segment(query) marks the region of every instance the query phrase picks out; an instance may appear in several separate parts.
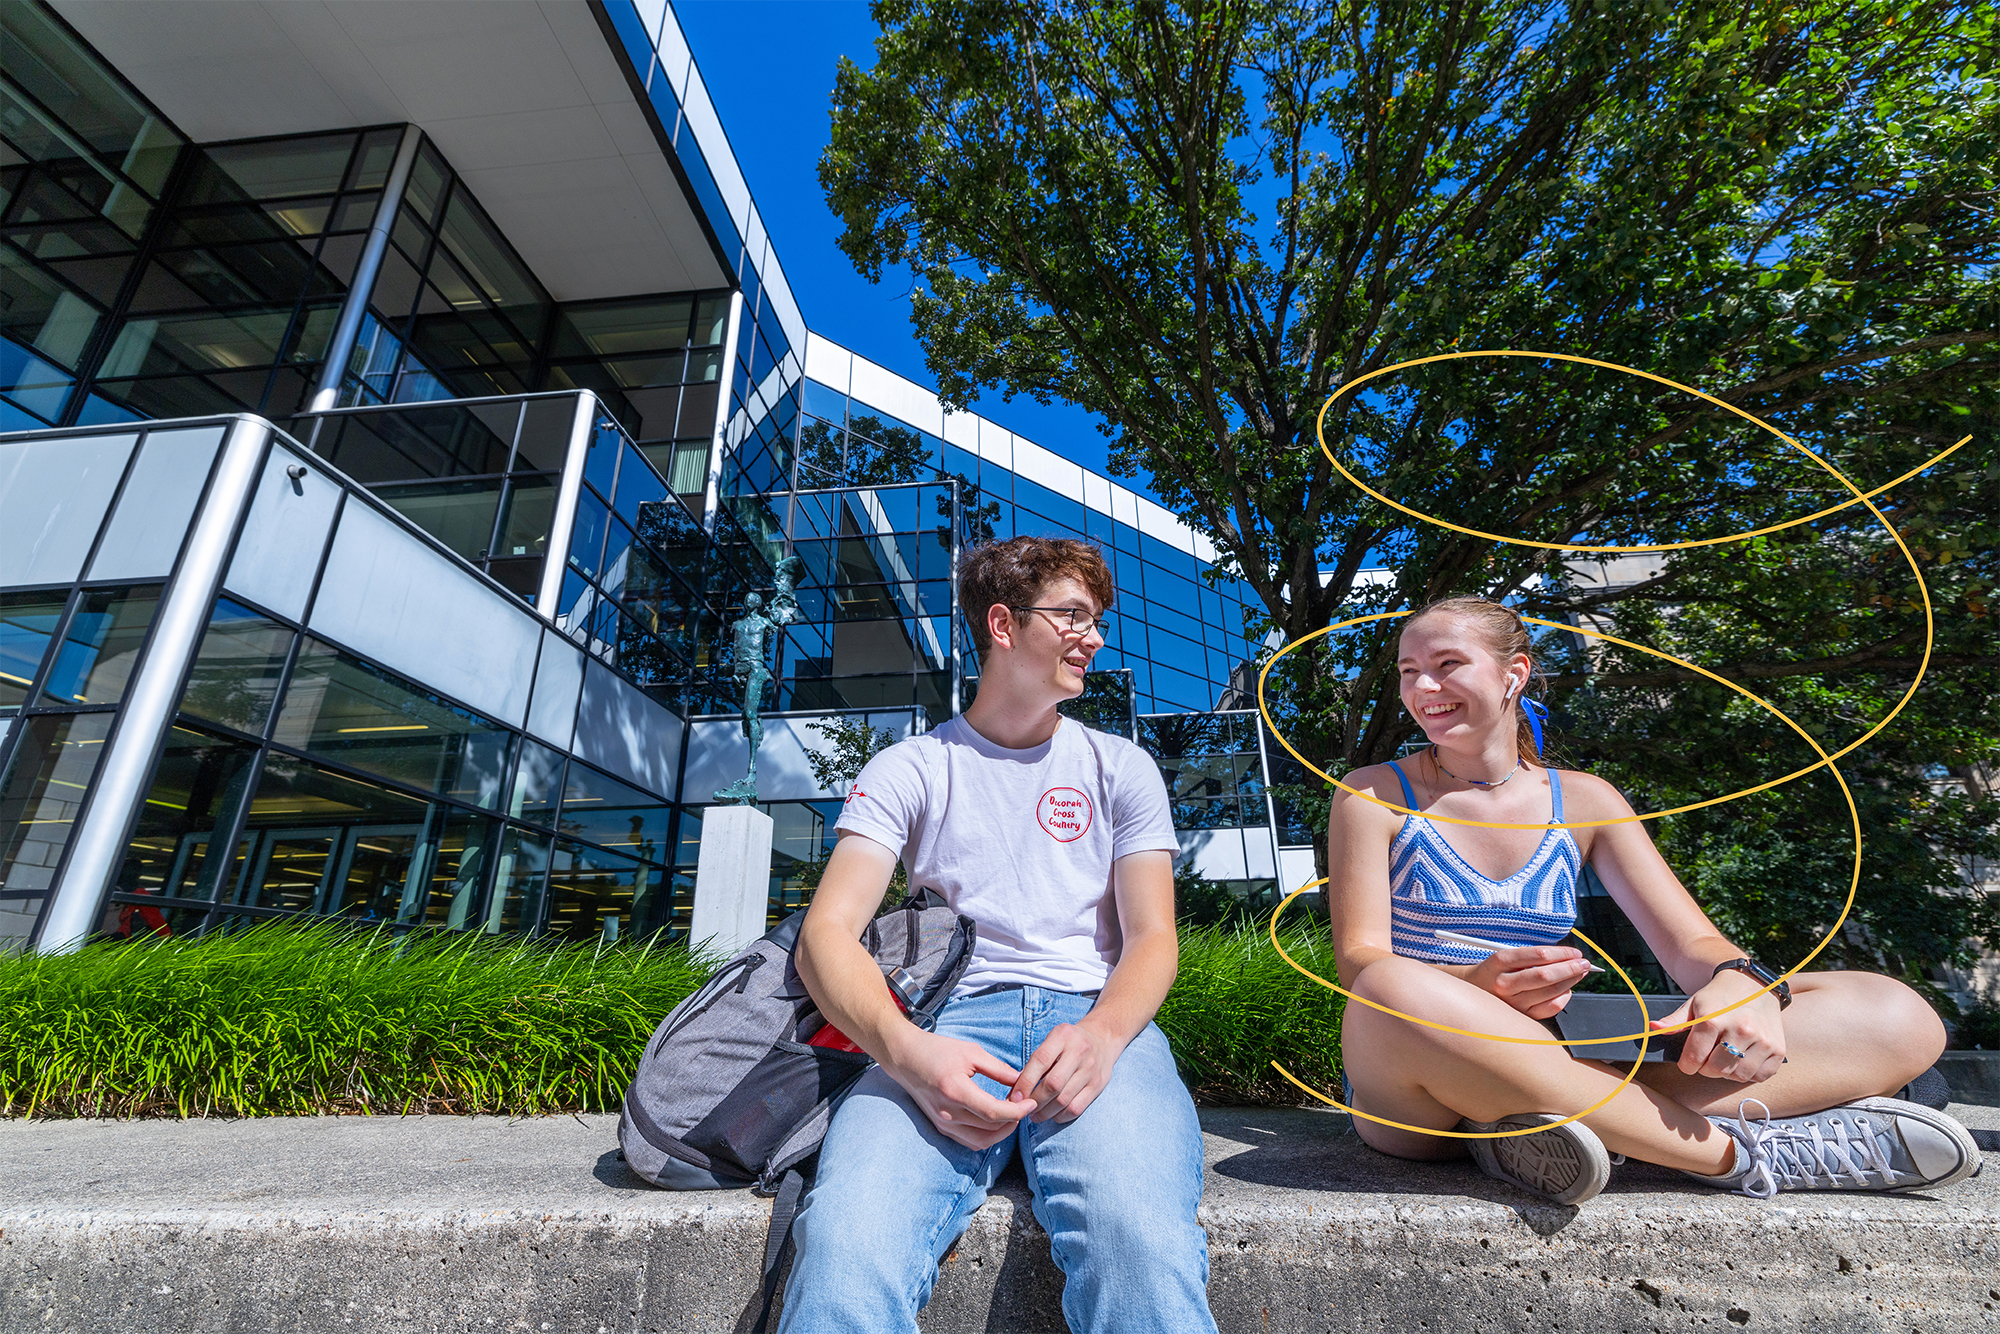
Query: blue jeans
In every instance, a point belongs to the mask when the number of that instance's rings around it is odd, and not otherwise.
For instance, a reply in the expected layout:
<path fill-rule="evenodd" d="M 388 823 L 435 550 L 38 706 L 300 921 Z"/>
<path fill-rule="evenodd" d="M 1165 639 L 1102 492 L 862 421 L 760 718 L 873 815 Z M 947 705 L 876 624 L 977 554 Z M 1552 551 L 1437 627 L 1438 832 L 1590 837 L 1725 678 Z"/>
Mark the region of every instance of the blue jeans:
<path fill-rule="evenodd" d="M 1195 1218 L 1202 1190 L 1202 1138 L 1194 1108 L 1161 1030 L 1150 1023 L 1119 1057 L 1106 1088 L 1074 1122 L 1023 1123 L 1013 1134 L 984 1150 L 971 1150 L 940 1134 L 905 1091 L 877 1066 L 866 1073 L 837 1109 L 795 1226 L 797 1249 L 782 1308 L 780 1334 L 916 1332 L 915 1314 L 930 1298 L 941 1258 L 966 1227 L 1018 1147 L 1022 1150 L 1036 1217 L 1050 1236 L 1053 1259 L 1064 1273 L 1063 1312 L 1071 1331 L 1179 1334 L 1216 1330 L 1206 1302 L 1208 1263 L 1205 1233 Z M 1090 997 L 1029 988 L 949 1001 L 938 1017 L 937 1032 L 976 1043 L 1018 1069 L 1054 1027 L 1080 1019 L 1092 1008 Z M 1004 1099 L 1007 1089 L 979 1076 L 980 1087 Z"/>

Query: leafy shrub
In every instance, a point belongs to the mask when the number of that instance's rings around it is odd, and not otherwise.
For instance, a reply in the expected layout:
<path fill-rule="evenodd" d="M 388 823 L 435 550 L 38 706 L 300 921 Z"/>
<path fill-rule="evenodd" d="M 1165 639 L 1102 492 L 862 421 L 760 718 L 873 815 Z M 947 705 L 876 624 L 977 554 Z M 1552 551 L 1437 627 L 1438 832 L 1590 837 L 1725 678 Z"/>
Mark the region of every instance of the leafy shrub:
<path fill-rule="evenodd" d="M 603 948 L 461 935 L 393 935 L 323 922 L 266 924 L 237 933 L 94 946 L 71 955 L 0 958 L 0 1114 L 19 1116 L 234 1116 L 417 1112 L 516 1115 L 615 1110 L 657 1021 L 696 987 L 714 962 L 680 947 L 626 943 Z M 1316 1088 L 1337 1083 L 1339 999 L 1286 966 L 1260 929 L 1218 927 L 1184 933 L 1180 979 L 1158 1017 L 1197 1096 L 1209 1101 L 1299 1103 L 1304 1096 L 1269 1067 L 1275 1058 Z M 1301 926 L 1286 933 L 1286 949 L 1325 977 L 1334 973 L 1324 938 Z"/>

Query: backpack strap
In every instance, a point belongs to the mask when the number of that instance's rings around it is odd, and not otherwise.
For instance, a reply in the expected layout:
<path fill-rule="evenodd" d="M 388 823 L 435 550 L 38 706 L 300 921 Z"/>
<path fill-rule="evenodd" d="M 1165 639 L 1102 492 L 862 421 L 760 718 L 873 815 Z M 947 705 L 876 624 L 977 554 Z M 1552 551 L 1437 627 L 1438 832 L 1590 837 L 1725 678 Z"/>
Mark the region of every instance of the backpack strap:
<path fill-rule="evenodd" d="M 764 1251 L 762 1305 L 751 1334 L 766 1334 L 777 1291 L 780 1264 L 791 1239 L 791 1233 L 805 1185 L 805 1178 L 798 1166 L 787 1169 L 774 1203 Z"/>

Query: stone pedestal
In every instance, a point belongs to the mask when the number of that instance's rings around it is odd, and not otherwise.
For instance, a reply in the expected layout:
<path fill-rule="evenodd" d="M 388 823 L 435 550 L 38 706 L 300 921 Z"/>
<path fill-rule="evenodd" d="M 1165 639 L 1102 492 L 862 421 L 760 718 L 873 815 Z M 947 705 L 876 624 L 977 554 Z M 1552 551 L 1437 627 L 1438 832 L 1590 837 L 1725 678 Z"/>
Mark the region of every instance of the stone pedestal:
<path fill-rule="evenodd" d="M 766 932 L 774 822 L 770 816 L 749 806 L 716 806 L 703 813 L 690 937 L 695 944 L 706 942 L 719 958 L 733 957 Z"/>

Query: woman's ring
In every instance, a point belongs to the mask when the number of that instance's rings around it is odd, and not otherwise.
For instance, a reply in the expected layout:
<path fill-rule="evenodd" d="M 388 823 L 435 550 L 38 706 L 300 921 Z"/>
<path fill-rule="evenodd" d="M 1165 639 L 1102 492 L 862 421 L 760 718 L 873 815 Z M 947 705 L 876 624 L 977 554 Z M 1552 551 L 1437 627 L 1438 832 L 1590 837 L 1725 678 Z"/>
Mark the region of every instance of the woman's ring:
<path fill-rule="evenodd" d="M 1731 1056 L 1740 1059 L 1746 1054 L 1728 1041 L 1725 1040 L 1720 1042 L 1720 1047 Z"/>

